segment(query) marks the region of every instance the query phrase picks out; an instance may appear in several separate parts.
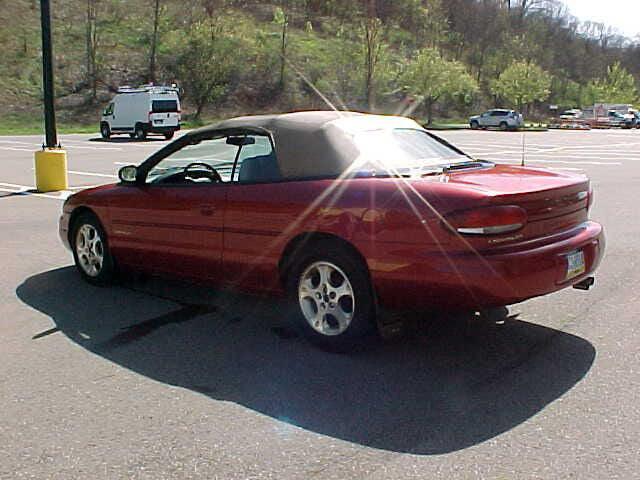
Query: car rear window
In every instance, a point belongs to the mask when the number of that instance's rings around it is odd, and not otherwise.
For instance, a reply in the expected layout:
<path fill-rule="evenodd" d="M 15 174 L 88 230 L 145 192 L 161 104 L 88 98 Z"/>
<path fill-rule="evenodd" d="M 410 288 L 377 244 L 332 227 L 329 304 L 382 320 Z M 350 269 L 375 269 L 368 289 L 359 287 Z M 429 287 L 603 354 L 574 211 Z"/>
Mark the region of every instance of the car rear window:
<path fill-rule="evenodd" d="M 393 173 L 439 165 L 445 165 L 469 160 L 469 158 L 431 137 L 425 131 L 410 129 L 395 129 L 391 130 L 374 130 L 361 132 L 355 135 L 353 139 L 360 153 L 357 159 L 359 170 L 373 170 L 383 173 Z"/>
<path fill-rule="evenodd" d="M 161 113 L 178 112 L 178 104 L 177 100 L 152 100 L 152 113 Z"/>

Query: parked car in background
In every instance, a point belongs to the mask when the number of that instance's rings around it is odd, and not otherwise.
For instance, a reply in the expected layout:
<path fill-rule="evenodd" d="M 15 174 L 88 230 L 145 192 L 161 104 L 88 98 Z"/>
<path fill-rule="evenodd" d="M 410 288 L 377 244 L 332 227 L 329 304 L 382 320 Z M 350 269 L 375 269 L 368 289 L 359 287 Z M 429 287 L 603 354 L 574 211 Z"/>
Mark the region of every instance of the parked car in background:
<path fill-rule="evenodd" d="M 628 129 L 635 128 L 640 128 L 640 114 L 637 110 L 629 109 L 628 113 L 624 114 L 624 123 L 623 127 Z"/>
<path fill-rule="evenodd" d="M 180 121 L 181 117 L 180 102 L 177 88 L 164 86 L 145 85 L 137 88 L 121 87 L 118 93 L 103 111 L 100 124 L 100 131 L 103 138 L 107 139 L 114 134 L 128 133 L 130 137 L 142 140 L 149 134 L 161 134 L 167 139 L 171 139 L 176 131 L 180 129 Z"/>
<path fill-rule="evenodd" d="M 495 109 L 485 112 L 480 115 L 472 116 L 469 120 L 470 127 L 473 129 L 493 127 L 503 130 L 516 129 L 520 128 L 524 126 L 523 116 L 519 113 L 513 110 L 501 109 Z"/>
<path fill-rule="evenodd" d="M 581 119 L 583 115 L 583 114 L 582 110 L 578 109 L 571 109 L 563 112 L 560 116 L 560 120 L 570 121 L 575 120 Z"/>
<path fill-rule="evenodd" d="M 593 128 L 632 128 L 636 126 L 634 110 L 631 104 L 615 104 L 597 103 L 592 106 L 584 107 L 582 120 Z"/>
<path fill-rule="evenodd" d="M 626 122 L 625 115 L 621 113 L 616 111 L 610 110 L 607 115 L 608 115 L 608 122 L 611 127 L 626 127 Z"/>
<path fill-rule="evenodd" d="M 64 204 L 59 229 L 62 241 L 72 251 L 79 274 L 90 283 L 106 285 L 120 269 L 195 279 L 254 292 L 288 293 L 296 305 L 299 325 L 313 339 L 329 347 L 345 348 L 378 328 L 378 309 L 416 310 L 439 308 L 480 310 L 507 305 L 570 287 L 589 289 L 605 248 L 603 228 L 587 216 L 593 199 L 588 177 L 579 173 L 499 164 L 473 159 L 408 118 L 329 111 L 240 117 L 189 132 L 146 159 L 140 166 L 126 166 L 119 171 L 120 183 L 88 189 L 71 195 Z"/>

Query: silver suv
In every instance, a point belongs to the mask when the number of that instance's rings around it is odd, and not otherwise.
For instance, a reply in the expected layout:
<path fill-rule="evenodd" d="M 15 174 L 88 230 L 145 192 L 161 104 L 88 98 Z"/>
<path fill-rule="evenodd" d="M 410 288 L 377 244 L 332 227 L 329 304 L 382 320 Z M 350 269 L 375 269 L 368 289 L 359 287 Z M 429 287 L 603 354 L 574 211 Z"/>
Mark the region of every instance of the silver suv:
<path fill-rule="evenodd" d="M 474 129 L 492 127 L 496 127 L 502 130 L 512 129 L 516 129 L 524 126 L 523 118 L 521 114 L 513 110 L 501 109 L 495 109 L 486 112 L 480 115 L 472 116 L 469 121 L 470 127 Z"/>

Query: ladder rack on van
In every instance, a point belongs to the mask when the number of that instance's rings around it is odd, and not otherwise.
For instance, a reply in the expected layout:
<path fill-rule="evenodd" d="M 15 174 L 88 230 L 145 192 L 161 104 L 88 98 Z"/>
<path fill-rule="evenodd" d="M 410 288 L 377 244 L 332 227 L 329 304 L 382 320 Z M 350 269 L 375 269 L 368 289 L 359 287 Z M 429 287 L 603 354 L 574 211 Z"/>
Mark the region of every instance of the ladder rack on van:
<path fill-rule="evenodd" d="M 155 85 L 143 85 L 139 87 L 124 86 L 118 87 L 118 93 L 144 93 L 144 92 L 160 94 L 174 92 L 178 93 L 179 89 L 175 86 Z"/>

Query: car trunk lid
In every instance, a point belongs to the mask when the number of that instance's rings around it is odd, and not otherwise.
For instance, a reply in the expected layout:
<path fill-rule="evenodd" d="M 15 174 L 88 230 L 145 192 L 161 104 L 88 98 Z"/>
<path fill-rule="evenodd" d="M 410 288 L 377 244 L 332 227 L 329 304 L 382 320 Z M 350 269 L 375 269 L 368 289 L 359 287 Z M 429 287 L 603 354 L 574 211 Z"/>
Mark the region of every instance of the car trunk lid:
<path fill-rule="evenodd" d="M 470 189 L 476 192 L 474 204 L 466 208 L 508 205 L 515 205 L 525 210 L 527 214 L 527 224 L 515 233 L 503 235 L 504 243 L 530 240 L 549 236 L 571 229 L 587 220 L 589 201 L 589 181 L 585 175 L 534 168 L 505 165 L 496 165 L 488 168 L 480 168 L 455 171 L 449 174 L 446 181 L 450 186 L 454 185 L 466 190 Z M 483 236 L 467 236 L 476 247 L 490 246 L 503 243 L 500 235 L 485 235 Z M 455 205 L 456 210 L 461 206 Z"/>

